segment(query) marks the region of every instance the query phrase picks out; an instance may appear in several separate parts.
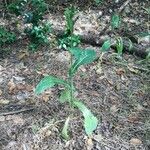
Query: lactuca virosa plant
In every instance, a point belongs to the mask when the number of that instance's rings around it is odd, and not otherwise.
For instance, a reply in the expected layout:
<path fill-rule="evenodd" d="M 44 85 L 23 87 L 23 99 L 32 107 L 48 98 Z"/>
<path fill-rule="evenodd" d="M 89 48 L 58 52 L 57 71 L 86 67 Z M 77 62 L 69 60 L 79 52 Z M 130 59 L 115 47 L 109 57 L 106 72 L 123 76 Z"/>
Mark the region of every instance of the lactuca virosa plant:
<path fill-rule="evenodd" d="M 47 76 L 42 79 L 36 87 L 35 92 L 36 94 L 40 94 L 43 92 L 47 89 L 59 84 L 63 85 L 65 88 L 66 89 L 62 91 L 59 99 L 61 103 L 65 103 L 66 101 L 70 106 L 72 111 L 73 108 L 77 108 L 82 112 L 84 119 L 84 125 L 85 131 L 88 136 L 90 136 L 96 128 L 98 123 L 98 120 L 93 114 L 81 101 L 82 100 L 77 99 L 74 94 L 76 90 L 74 84 L 74 77 L 78 69 L 81 65 L 83 65 L 91 63 L 95 60 L 96 56 L 96 54 L 94 50 L 88 49 L 82 49 L 78 47 L 74 47 L 72 37 L 73 39 L 74 35 L 73 33 L 74 27 L 74 22 L 73 18 L 75 14 L 75 10 L 74 7 L 70 7 L 72 8 L 67 8 L 64 14 L 65 14 L 66 24 L 66 29 L 68 37 L 70 37 L 71 39 L 67 48 L 71 55 L 70 64 L 70 68 L 68 72 L 68 76 L 67 80 L 64 80 L 57 77 L 51 76 Z M 71 114 L 66 120 L 66 121 L 62 130 L 62 135 L 65 139 L 69 139 L 68 131 L 69 121 L 73 114 Z"/>

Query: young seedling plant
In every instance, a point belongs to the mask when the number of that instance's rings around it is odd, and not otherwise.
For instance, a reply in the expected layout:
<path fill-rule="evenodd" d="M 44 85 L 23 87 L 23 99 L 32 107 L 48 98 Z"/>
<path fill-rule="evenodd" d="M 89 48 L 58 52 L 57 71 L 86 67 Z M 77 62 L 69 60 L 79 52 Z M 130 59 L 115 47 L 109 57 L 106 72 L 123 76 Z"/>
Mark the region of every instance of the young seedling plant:
<path fill-rule="evenodd" d="M 47 89 L 59 84 L 63 85 L 66 88 L 60 94 L 60 95 L 59 99 L 61 103 L 65 103 L 65 102 L 69 104 L 71 109 L 70 111 L 75 108 L 77 108 L 82 112 L 84 119 L 84 127 L 85 131 L 88 136 L 92 135 L 93 131 L 96 129 L 98 122 L 98 120 L 93 114 L 81 101 L 82 100 L 77 99 L 74 94 L 76 90 L 74 84 L 74 77 L 79 67 L 82 65 L 88 64 L 93 62 L 96 58 L 96 54 L 94 50 L 88 49 L 83 49 L 74 46 L 74 40 L 72 40 L 75 36 L 73 33 L 75 21 L 74 20 L 74 16 L 76 12 L 75 8 L 73 7 L 69 7 L 71 8 L 67 8 L 64 14 L 65 15 L 66 25 L 66 35 L 71 39 L 69 43 L 67 44 L 66 48 L 70 53 L 71 56 L 70 61 L 70 68 L 68 72 L 68 76 L 67 80 L 64 80 L 54 76 L 45 76 L 39 83 L 36 87 L 35 92 L 36 94 L 40 94 L 46 90 Z M 63 138 L 65 138 L 67 141 L 70 137 L 68 133 L 68 128 L 70 119 L 73 115 L 72 113 L 66 120 L 63 128 L 61 133 Z"/>

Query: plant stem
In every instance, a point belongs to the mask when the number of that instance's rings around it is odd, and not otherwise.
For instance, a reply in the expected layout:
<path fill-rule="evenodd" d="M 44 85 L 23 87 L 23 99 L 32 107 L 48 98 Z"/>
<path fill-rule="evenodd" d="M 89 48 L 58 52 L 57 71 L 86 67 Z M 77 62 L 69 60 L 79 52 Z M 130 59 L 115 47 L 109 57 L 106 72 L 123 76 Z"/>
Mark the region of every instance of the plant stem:
<path fill-rule="evenodd" d="M 70 101 L 71 104 L 71 108 L 73 105 L 73 76 L 71 74 L 69 77 L 69 80 L 71 88 L 71 103 Z M 73 42 L 72 37 L 73 33 L 71 33 L 71 49 L 73 46 Z M 71 54 L 70 65 L 71 67 L 73 63 L 73 58 Z"/>

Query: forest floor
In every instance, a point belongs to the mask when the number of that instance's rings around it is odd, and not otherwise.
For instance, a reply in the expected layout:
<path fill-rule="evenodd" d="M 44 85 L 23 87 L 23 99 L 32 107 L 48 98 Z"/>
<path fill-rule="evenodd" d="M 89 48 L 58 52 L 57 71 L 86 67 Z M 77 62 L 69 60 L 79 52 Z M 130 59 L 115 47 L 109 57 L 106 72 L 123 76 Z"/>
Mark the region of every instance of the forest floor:
<path fill-rule="evenodd" d="M 86 136 L 83 126 L 82 115 L 76 109 L 70 123 L 69 129 L 71 137 L 67 142 L 61 137 L 60 133 L 64 123 L 70 112 L 68 105 L 60 104 L 58 100 L 60 92 L 63 88 L 59 86 L 46 91 L 40 96 L 35 96 L 34 90 L 39 81 L 47 74 L 58 76 L 66 80 L 69 65 L 69 61 L 70 56 L 68 52 L 58 48 L 55 41 L 50 47 L 43 47 L 38 51 L 34 53 L 30 53 L 27 49 L 28 39 L 23 39 L 5 48 L 12 51 L 9 55 L 4 58 L 0 59 L 0 149 L 5 150 L 65 150 L 122 150 L 148 150 L 150 147 L 150 60 L 140 58 L 125 52 L 120 60 L 113 49 L 104 55 L 100 67 L 97 60 L 91 64 L 81 67 L 75 77 L 75 82 L 77 90 L 76 96 L 84 102 L 97 117 L 99 121 L 97 128 L 90 139 Z M 117 9 L 119 5 L 110 5 L 108 12 L 105 1 L 104 4 L 96 9 L 93 8 L 79 11 L 79 18 L 76 23 L 75 29 L 76 33 L 83 34 L 93 32 L 100 33 L 108 23 L 114 7 Z M 148 19 L 142 8 L 148 6 L 148 1 L 140 2 L 135 0 L 128 6 L 125 14 L 123 23 L 127 23 L 131 31 L 144 32 L 147 30 Z M 44 18 L 50 21 L 54 27 L 58 27 L 62 28 L 66 25 L 62 14 L 49 12 Z M 93 48 L 100 56 L 99 48 L 86 44 L 79 45 L 83 48 Z M 143 45 L 149 45 L 141 40 Z M 99 20 L 95 19 L 99 16 Z M 98 72 L 96 67 L 99 67 Z"/>

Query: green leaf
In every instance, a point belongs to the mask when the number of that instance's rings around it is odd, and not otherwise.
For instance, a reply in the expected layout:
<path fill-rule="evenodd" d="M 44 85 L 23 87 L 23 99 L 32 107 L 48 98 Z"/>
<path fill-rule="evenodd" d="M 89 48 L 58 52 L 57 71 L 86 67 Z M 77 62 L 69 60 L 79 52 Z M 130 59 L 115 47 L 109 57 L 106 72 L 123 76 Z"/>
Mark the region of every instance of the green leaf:
<path fill-rule="evenodd" d="M 71 76 L 74 75 L 74 74 L 81 65 L 88 64 L 94 61 L 96 57 L 96 53 L 95 51 L 90 49 L 84 50 L 82 50 L 78 48 L 72 48 L 74 49 L 70 49 L 74 55 L 76 60 L 75 61 L 71 67 L 69 71 L 69 75 Z"/>
<path fill-rule="evenodd" d="M 62 131 L 61 134 L 64 139 L 69 140 L 70 136 L 69 138 L 68 131 L 68 129 L 70 117 L 69 116 L 66 120 Z"/>
<path fill-rule="evenodd" d="M 111 46 L 111 41 L 110 40 L 106 40 L 103 44 L 100 50 L 103 52 L 105 52 L 109 50 Z"/>
<path fill-rule="evenodd" d="M 61 103 L 68 102 L 66 101 L 70 102 L 71 98 L 71 91 L 67 89 L 63 91 L 62 90 L 59 100 Z"/>
<path fill-rule="evenodd" d="M 114 14 L 111 19 L 111 25 L 113 29 L 118 28 L 119 28 L 120 24 L 121 24 L 121 20 L 119 15 L 118 14 Z"/>
<path fill-rule="evenodd" d="M 78 107 L 79 110 L 83 113 L 84 119 L 84 125 L 85 131 L 88 136 L 90 136 L 92 133 L 96 128 L 98 124 L 98 120 L 91 112 L 83 103 L 77 100 L 73 100 L 75 101 L 73 102 L 76 107 Z"/>
<path fill-rule="evenodd" d="M 63 84 L 65 86 L 70 88 L 69 84 L 64 80 L 62 79 L 56 78 L 58 77 L 51 76 L 47 76 L 43 78 L 36 87 L 35 92 L 36 94 L 40 94 L 45 91 L 45 90 L 54 86 L 57 84 Z"/>
<path fill-rule="evenodd" d="M 66 32 L 69 32 L 66 34 L 72 34 L 73 32 L 74 23 L 75 23 L 73 19 L 74 15 L 75 15 L 76 11 L 75 7 L 72 6 L 72 7 L 67 8 L 64 13 L 66 22 L 66 28 L 67 28 Z"/>
<path fill-rule="evenodd" d="M 120 55 L 122 55 L 123 51 L 123 39 L 120 37 L 116 39 L 116 43 L 117 53 Z"/>

